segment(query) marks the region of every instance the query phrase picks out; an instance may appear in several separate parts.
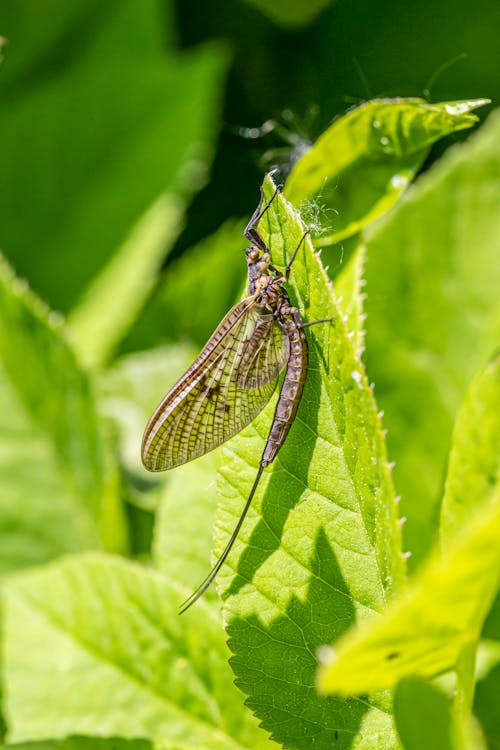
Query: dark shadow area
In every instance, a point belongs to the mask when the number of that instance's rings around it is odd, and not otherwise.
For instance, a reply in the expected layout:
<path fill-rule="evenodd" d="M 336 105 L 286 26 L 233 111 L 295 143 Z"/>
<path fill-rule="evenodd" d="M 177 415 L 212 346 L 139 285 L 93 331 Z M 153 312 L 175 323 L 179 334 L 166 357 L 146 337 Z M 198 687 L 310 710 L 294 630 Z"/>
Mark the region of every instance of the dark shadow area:
<path fill-rule="evenodd" d="M 52 40 L 49 46 L 40 50 L 39 55 L 15 73 L 10 80 L 2 81 L 2 96 L 3 106 L 10 105 L 27 96 L 38 88 L 42 87 L 59 75 L 63 75 L 69 67 L 85 55 L 87 46 L 91 44 L 101 28 L 116 11 L 119 5 L 119 0 L 109 0 L 105 4 L 95 0 L 86 0 L 81 6 L 68 16 L 69 20 Z M 16 25 L 20 10 L 13 5 L 3 4 L 2 11 L 2 32 L 9 40 L 11 24 L 17 32 Z M 12 41 L 18 48 L 19 42 L 17 35 Z"/>
<path fill-rule="evenodd" d="M 278 617 L 269 626 L 257 616 L 245 619 L 232 618 L 227 629 L 230 649 L 237 652 L 231 659 L 231 665 L 236 675 L 236 684 L 249 697 L 247 703 L 275 739 L 287 747 L 347 750 L 351 748 L 364 716 L 370 707 L 366 699 L 322 698 L 316 690 L 317 648 L 336 641 L 355 622 L 356 616 L 349 592 L 334 551 L 324 532 L 321 528 L 316 538 L 315 552 L 311 560 L 312 577 L 305 602 L 292 595 L 285 615 Z"/>
<path fill-rule="evenodd" d="M 500 591 L 494 600 L 483 627 L 482 637 L 484 638 L 500 640 Z"/>
<path fill-rule="evenodd" d="M 494 0 L 480 0 L 473 13 L 465 0 L 424 1 L 417 4 L 400 3 L 392 0 L 382 5 L 365 0 L 355 0 L 350 3 L 332 2 L 314 21 L 297 28 L 285 28 L 275 24 L 249 2 L 217 0 L 209 4 L 196 0 L 177 0 L 175 8 L 180 48 L 190 49 L 208 41 L 218 40 L 227 45 L 232 57 L 226 85 L 222 117 L 224 124 L 220 132 L 209 184 L 194 199 L 188 212 L 186 227 L 171 258 L 216 229 L 228 215 L 248 216 L 264 169 L 259 162 L 265 152 L 284 145 L 273 132 L 264 138 L 246 139 L 236 134 L 238 128 L 257 128 L 271 118 L 289 117 L 298 124 L 294 129 L 306 139 L 315 140 L 335 116 L 354 105 L 374 97 L 426 95 L 433 102 L 483 96 L 498 100 L 500 93 L 497 73 L 500 59 L 496 29 L 500 20 L 500 5 Z M 426 169 L 452 142 L 468 137 L 466 131 L 441 140 L 425 164 Z M 488 113 L 479 111 L 481 119 Z M 468 16 L 471 22 L 463 25 Z"/>
<path fill-rule="evenodd" d="M 488 674 L 484 679 L 479 681 L 476 688 L 474 703 L 474 712 L 480 723 L 486 739 L 488 748 L 492 750 L 500 750 L 500 665 L 496 665 Z"/>

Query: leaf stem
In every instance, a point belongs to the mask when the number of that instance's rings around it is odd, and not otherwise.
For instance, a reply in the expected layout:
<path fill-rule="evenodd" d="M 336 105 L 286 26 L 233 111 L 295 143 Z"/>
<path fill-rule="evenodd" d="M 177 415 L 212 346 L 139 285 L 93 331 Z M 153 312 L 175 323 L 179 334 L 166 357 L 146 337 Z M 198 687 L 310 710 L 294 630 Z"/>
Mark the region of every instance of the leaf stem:
<path fill-rule="evenodd" d="M 456 693 L 454 703 L 454 710 L 459 723 L 465 726 L 469 723 L 472 710 L 472 706 L 475 686 L 475 666 L 477 647 L 478 643 L 477 639 L 473 639 L 465 644 L 461 652 L 456 665 L 457 683 Z"/>

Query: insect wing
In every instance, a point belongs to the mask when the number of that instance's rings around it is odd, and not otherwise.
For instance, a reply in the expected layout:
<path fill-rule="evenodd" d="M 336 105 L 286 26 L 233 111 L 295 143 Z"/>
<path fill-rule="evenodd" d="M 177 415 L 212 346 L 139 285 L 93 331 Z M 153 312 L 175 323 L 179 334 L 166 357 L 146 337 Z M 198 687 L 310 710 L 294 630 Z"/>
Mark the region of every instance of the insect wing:
<path fill-rule="evenodd" d="M 263 387 L 271 381 L 275 381 L 281 371 L 284 367 L 288 358 L 289 348 L 288 336 L 284 336 L 283 331 L 272 315 L 263 313 L 256 318 L 252 331 L 246 338 L 240 355 L 235 364 L 233 376 L 239 388 L 251 390 Z"/>
<path fill-rule="evenodd" d="M 142 457 L 145 467 L 151 471 L 159 471 L 175 467 L 210 451 L 237 433 L 253 420 L 269 400 L 275 389 L 279 374 L 286 364 L 289 351 L 288 338 L 273 317 L 256 305 L 254 299 L 250 297 L 235 305 L 222 321 L 194 363 L 162 401 L 148 423 L 143 437 Z"/>

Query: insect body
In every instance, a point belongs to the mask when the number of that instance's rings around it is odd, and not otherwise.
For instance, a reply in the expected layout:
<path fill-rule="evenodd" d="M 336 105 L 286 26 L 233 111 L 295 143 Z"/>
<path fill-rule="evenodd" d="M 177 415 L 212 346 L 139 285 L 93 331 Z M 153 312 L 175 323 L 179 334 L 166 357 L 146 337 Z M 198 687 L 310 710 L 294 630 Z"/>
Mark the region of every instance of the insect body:
<path fill-rule="evenodd" d="M 147 424 L 142 442 L 142 461 L 149 471 L 161 471 L 180 465 L 212 450 L 248 425 L 271 398 L 281 372 L 286 369 L 273 419 L 256 478 L 239 520 L 224 551 L 207 577 L 180 609 L 182 613 L 199 598 L 215 578 L 239 533 L 264 469 L 275 458 L 289 431 L 298 408 L 307 373 L 308 351 L 304 327 L 298 309 L 292 306 L 284 285 L 288 279 L 291 265 L 306 235 L 300 241 L 282 276 L 272 265 L 269 251 L 256 227 L 275 196 L 262 208 L 260 203 L 244 233 L 253 244 L 246 250 L 248 270 L 248 297 L 234 306 L 219 325 L 193 364 L 160 403 Z"/>

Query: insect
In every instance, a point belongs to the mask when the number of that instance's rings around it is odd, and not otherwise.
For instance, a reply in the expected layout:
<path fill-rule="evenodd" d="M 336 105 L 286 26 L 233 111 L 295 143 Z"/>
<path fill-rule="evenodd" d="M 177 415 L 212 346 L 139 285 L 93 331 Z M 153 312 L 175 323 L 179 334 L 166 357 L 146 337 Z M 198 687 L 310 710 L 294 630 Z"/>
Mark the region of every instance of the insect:
<path fill-rule="evenodd" d="M 226 441 L 250 423 L 269 401 L 275 389 L 281 372 L 286 368 L 271 426 L 255 480 L 235 528 L 223 552 L 206 578 L 180 608 L 180 613 L 186 611 L 209 587 L 225 561 L 241 529 L 264 469 L 273 461 L 286 438 L 298 409 L 307 373 L 308 349 L 304 328 L 330 319 L 303 323 L 297 308 L 292 306 L 284 285 L 288 280 L 291 267 L 308 232 L 303 235 L 282 274 L 271 264 L 270 251 L 258 230 L 258 224 L 277 194 L 277 190 L 264 207 L 262 190 L 259 204 L 243 234 L 252 243 L 246 250 L 248 273 L 248 296 L 231 308 L 191 366 L 165 397 L 153 413 L 145 429 L 142 445 L 142 460 L 146 470 L 155 471 L 170 469 L 203 455 Z"/>

